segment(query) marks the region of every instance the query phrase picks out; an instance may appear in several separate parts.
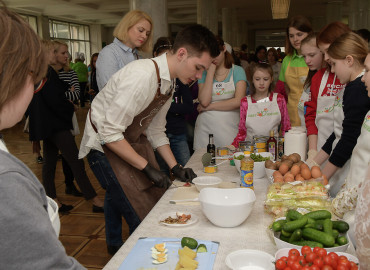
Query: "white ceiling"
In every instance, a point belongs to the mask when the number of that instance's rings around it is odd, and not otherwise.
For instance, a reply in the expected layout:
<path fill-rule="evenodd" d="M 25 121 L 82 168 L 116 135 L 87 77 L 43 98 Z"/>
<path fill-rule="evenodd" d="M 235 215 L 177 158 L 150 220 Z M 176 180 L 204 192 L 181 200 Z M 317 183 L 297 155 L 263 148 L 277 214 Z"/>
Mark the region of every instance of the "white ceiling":
<path fill-rule="evenodd" d="M 129 9 L 129 0 L 5 0 L 7 6 L 18 11 L 17 12 L 38 15 L 43 15 L 66 21 L 72 21 L 87 24 L 101 24 L 104 26 L 114 26 Z M 213 0 L 218 1 L 219 11 L 218 9 L 219 21 L 221 21 L 221 8 L 237 8 L 238 21 L 247 21 L 251 28 L 263 30 L 264 29 L 277 28 L 286 25 L 286 21 L 282 20 L 272 21 L 270 0 Z M 169 24 L 187 24 L 196 22 L 197 4 L 197 0 L 168 0 L 168 18 Z M 324 18 L 328 2 L 333 0 L 291 0 L 289 16 L 300 14 L 310 17 L 320 17 Z M 348 2 L 351 0 L 341 0 L 338 2 L 343 2 L 343 15 L 348 15 Z"/>

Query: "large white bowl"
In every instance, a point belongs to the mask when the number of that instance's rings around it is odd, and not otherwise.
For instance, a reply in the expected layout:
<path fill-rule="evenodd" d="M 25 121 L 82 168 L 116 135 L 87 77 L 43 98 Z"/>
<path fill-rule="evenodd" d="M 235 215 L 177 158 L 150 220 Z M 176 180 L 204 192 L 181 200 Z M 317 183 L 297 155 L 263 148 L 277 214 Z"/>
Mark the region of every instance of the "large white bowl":
<path fill-rule="evenodd" d="M 199 200 L 201 204 L 204 215 L 215 225 L 221 227 L 234 227 L 238 226 L 245 221 L 251 212 L 256 199 L 254 191 L 248 188 L 221 189 L 217 188 L 208 188 L 200 190 Z"/>
<path fill-rule="evenodd" d="M 218 177 L 212 176 L 201 176 L 193 179 L 192 181 L 195 185 L 198 190 L 199 191 L 200 191 L 204 188 L 211 188 L 211 187 L 215 188 L 219 186 L 222 181 L 223 180 Z"/>
<path fill-rule="evenodd" d="M 265 167 L 265 161 L 261 161 L 263 162 L 254 162 L 254 166 L 253 175 L 254 178 L 264 178 L 266 174 Z M 258 152 L 260 153 L 255 153 L 261 155 L 263 157 L 270 157 L 271 160 L 272 158 L 272 154 L 268 152 Z"/>
<path fill-rule="evenodd" d="M 251 250 L 245 249 L 247 250 L 238 250 L 231 253 L 227 255 L 225 262 L 227 266 L 231 269 L 236 270 L 274 270 L 274 257 L 271 255 L 265 252 L 257 250 Z"/>
<path fill-rule="evenodd" d="M 276 261 L 282 257 L 284 256 L 288 257 L 289 253 L 289 250 L 291 250 L 291 248 L 282 248 L 284 249 L 279 249 L 275 254 L 275 259 Z M 346 256 L 349 261 L 352 261 L 356 263 L 357 264 L 359 263 L 358 258 L 348 253 L 342 252 L 334 252 L 340 256 Z M 298 249 L 299 251 L 301 250 L 299 249 Z"/>
<path fill-rule="evenodd" d="M 279 240 L 280 232 L 274 232 L 274 240 L 278 249 L 288 248 L 292 249 L 293 248 L 300 250 L 300 249 L 302 246 L 291 244 L 280 239 Z M 325 248 L 329 254 L 330 251 L 331 252 L 343 252 L 347 250 L 349 246 L 349 242 L 346 244 L 341 246 L 329 248 Z M 348 234 L 349 233 L 345 234 L 346 237 L 349 241 L 349 237 Z M 281 217 L 283 218 L 278 218 L 277 220 L 285 219 L 285 217 Z M 341 233 L 340 235 L 342 235 Z"/>

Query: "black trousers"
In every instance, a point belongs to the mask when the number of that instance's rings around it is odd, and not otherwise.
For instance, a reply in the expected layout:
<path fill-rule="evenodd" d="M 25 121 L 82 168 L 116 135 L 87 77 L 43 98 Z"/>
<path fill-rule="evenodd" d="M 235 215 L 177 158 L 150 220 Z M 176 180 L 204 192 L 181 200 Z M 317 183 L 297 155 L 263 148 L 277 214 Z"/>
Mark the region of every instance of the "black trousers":
<path fill-rule="evenodd" d="M 84 163 L 82 159 L 78 159 L 78 149 L 70 130 L 62 130 L 64 131 L 59 131 L 53 134 L 49 137 L 43 140 L 43 144 L 44 162 L 42 170 L 42 178 L 44 187 L 47 195 L 52 198 L 56 198 L 55 175 L 58 153 L 59 149 L 63 157 L 67 162 L 71 169 L 78 185 L 86 200 L 92 199 L 97 195 L 86 173 Z"/>
<path fill-rule="evenodd" d="M 87 86 L 87 82 L 79 82 L 80 88 L 80 105 L 81 107 L 85 107 L 85 102 L 86 100 L 85 95 L 85 91 Z"/>

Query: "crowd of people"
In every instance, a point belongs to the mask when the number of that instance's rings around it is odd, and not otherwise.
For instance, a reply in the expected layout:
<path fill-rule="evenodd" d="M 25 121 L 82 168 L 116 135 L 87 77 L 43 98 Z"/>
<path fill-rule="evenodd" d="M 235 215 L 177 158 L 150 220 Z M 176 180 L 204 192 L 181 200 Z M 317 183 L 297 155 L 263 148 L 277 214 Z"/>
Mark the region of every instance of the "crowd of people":
<path fill-rule="evenodd" d="M 122 245 L 122 217 L 126 220 L 131 234 L 170 186 L 174 177 L 187 183 L 197 176 L 192 169 L 185 166 L 193 151 L 207 147 L 209 134 L 213 134 L 218 147 L 232 145 L 237 148 L 240 141 L 252 141 L 255 135 L 269 136 L 271 130 L 282 136 L 293 127 L 299 126 L 307 129 L 308 153 L 306 162 L 310 166 L 321 166 L 323 172 L 329 180 L 333 211 L 339 217 L 349 220 L 354 218 L 356 252 L 362 269 L 370 269 L 370 229 L 370 147 L 370 74 L 369 31 L 361 30 L 356 33 L 341 22 L 330 23 L 315 34 L 308 19 L 303 16 L 290 17 L 286 30 L 285 54 L 279 49 L 258 46 L 252 56 L 245 45 L 235 52 L 232 46 L 203 26 L 193 25 L 183 28 L 174 39 L 162 36 L 153 45 L 153 21 L 147 13 L 137 10 L 129 11 L 116 26 L 112 43 L 92 55 L 89 67 L 84 64 L 85 56 L 81 53 L 76 54 L 75 63 L 71 63 L 67 44 L 60 41 L 41 40 L 18 15 L 4 7 L 0 9 L 0 30 L 4 36 L 0 46 L 0 130 L 14 126 L 27 114 L 29 137 L 39 158 L 41 140 L 43 153 L 42 184 L 24 164 L 9 153 L 4 143 L 0 139 L 0 197 L 7 206 L 0 218 L 0 237 L 2 241 L 0 269 L 24 269 L 23 265 L 27 263 L 31 269 L 84 269 L 77 261 L 67 256 L 53 229 L 47 213 L 47 196 L 56 201 L 60 212 L 72 211 L 73 206 L 64 204 L 58 200 L 55 187 L 55 173 L 59 152 L 61 153 L 67 193 L 93 201 L 93 212 L 104 212 L 107 249 L 110 254 L 115 254 Z M 81 145 L 77 147 L 74 137 L 79 133 L 75 110 L 86 105 L 88 97 L 90 103 Z M 86 173 L 83 160 L 84 156 L 101 186 L 106 190 L 104 202 L 99 199 Z M 143 59 L 139 52 L 152 52 L 153 58 Z M 30 45 L 25 47 L 20 45 L 20 40 Z M 22 245 L 16 242 L 21 237 Z"/>

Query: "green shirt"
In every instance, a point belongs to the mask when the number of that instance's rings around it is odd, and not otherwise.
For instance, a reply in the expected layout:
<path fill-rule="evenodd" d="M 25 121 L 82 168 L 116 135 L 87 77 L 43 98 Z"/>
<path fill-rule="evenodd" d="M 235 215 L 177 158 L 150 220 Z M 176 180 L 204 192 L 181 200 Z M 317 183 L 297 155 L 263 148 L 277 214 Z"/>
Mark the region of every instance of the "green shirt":
<path fill-rule="evenodd" d="M 298 55 L 296 52 L 296 50 L 294 50 L 293 55 L 287 55 L 284 59 L 282 63 L 281 69 L 279 77 L 280 82 L 281 81 L 286 82 L 285 77 L 285 73 L 290 61 L 290 66 L 293 67 L 307 67 L 307 66 L 302 55 Z"/>
<path fill-rule="evenodd" d="M 82 62 L 77 62 L 73 64 L 73 69 L 77 74 L 79 83 L 80 82 L 87 82 L 88 80 L 88 69 L 86 65 Z"/>

